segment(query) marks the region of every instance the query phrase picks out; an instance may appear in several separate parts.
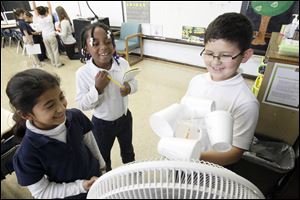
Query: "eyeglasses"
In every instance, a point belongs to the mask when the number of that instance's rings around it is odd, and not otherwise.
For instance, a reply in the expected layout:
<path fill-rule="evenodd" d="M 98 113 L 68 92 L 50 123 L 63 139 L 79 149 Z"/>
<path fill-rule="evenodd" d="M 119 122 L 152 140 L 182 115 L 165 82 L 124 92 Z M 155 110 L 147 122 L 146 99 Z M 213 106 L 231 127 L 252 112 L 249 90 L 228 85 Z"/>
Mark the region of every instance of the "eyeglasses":
<path fill-rule="evenodd" d="M 210 53 L 206 53 L 204 48 L 203 50 L 200 54 L 200 56 L 201 56 L 205 59 L 209 61 L 213 61 L 215 57 L 216 58 L 219 58 L 217 59 L 223 63 L 227 63 L 230 62 L 235 59 L 239 56 L 243 54 L 243 51 L 238 54 L 235 56 L 226 55 L 222 55 L 214 56 L 214 55 Z"/>

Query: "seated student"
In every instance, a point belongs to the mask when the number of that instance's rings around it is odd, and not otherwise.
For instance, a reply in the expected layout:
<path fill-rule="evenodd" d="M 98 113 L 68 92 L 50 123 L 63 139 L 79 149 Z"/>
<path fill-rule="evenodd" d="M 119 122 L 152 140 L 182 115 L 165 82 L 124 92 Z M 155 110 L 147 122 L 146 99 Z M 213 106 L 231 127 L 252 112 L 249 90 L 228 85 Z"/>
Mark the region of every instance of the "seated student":
<path fill-rule="evenodd" d="M 16 18 L 16 22 L 23 36 L 23 40 L 25 45 L 34 45 L 33 35 L 37 33 L 33 31 L 29 24 L 25 22 L 25 10 L 19 8 L 14 10 L 14 14 Z M 41 67 L 41 64 L 37 56 L 38 55 L 32 55 L 29 57 L 31 57 L 33 64 L 33 68 L 37 67 Z"/>
<path fill-rule="evenodd" d="M 101 174 L 101 170 L 105 168 L 105 163 L 99 150 L 95 139 L 92 132 L 93 125 L 89 119 L 78 109 L 66 109 L 67 102 L 63 93 L 60 87 L 60 82 L 59 78 L 43 70 L 37 69 L 30 69 L 15 74 L 9 81 L 7 85 L 6 92 L 10 102 L 15 111 L 13 118 L 16 122 L 13 130 L 15 135 L 22 138 L 21 145 L 17 150 L 13 158 L 13 165 L 16 175 L 19 184 L 28 188 L 34 198 L 48 199 L 49 198 L 85 198 L 88 190 L 94 182 Z"/>
<path fill-rule="evenodd" d="M 75 53 L 76 41 L 72 34 L 74 32 L 72 26 L 72 24 L 68 15 L 63 7 L 60 6 L 56 7 L 56 12 L 58 16 L 60 23 L 59 25 L 60 29 L 61 30 L 56 32 L 60 37 L 62 41 L 66 52 L 69 59 L 73 60 L 75 59 L 79 60 L 80 59 L 80 55 L 79 53 Z"/>
<path fill-rule="evenodd" d="M 191 80 L 186 95 L 187 96 L 206 98 L 215 101 L 217 110 L 224 110 L 230 112 L 234 120 L 232 149 L 227 152 L 217 152 L 210 149 L 201 153 L 200 159 L 222 165 L 229 165 L 239 161 L 244 151 L 249 149 L 252 141 L 258 118 L 259 112 L 259 104 L 256 98 L 250 90 L 247 85 L 241 74 L 238 70 L 241 63 L 245 63 L 252 56 L 253 51 L 250 47 L 253 32 L 251 22 L 244 15 L 236 13 L 226 13 L 217 17 L 214 21 L 210 23 L 205 33 L 204 48 L 200 55 L 203 57 L 208 73 L 198 75 Z"/>
<path fill-rule="evenodd" d="M 40 61 L 47 59 L 46 53 L 46 49 L 44 44 L 43 39 L 41 35 L 41 32 L 37 31 L 37 27 L 33 24 L 33 15 L 28 11 L 26 11 L 25 14 L 25 22 L 27 22 L 30 26 L 31 30 L 33 34 L 33 39 L 34 43 L 39 44 L 40 44 L 41 50 L 41 54 L 38 54 L 38 57 Z"/>

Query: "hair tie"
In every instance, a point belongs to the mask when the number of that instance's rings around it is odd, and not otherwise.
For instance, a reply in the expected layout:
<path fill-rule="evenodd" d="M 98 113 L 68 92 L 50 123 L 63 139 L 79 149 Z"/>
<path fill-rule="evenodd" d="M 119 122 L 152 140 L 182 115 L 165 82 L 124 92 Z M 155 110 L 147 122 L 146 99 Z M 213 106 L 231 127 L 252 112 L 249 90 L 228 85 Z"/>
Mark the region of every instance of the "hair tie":
<path fill-rule="evenodd" d="M 89 43 L 93 48 L 94 45 L 94 38 L 91 37 Z"/>
<path fill-rule="evenodd" d="M 111 33 L 109 29 L 107 32 L 107 38 L 110 39 L 111 39 Z"/>

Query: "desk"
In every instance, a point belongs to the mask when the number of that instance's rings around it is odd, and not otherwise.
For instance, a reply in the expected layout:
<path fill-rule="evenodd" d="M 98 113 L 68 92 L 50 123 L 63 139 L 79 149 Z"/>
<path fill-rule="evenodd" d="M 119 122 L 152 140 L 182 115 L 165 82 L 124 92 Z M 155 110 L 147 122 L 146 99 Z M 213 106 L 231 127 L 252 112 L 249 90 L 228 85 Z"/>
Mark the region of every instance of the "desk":
<path fill-rule="evenodd" d="M 287 63 L 285 64 L 299 65 L 299 57 L 293 57 L 281 55 L 278 54 L 279 50 L 279 45 L 282 39 L 282 36 L 278 33 L 273 31 L 266 54 L 268 61 L 272 62 Z"/>
<path fill-rule="evenodd" d="M 17 24 L 16 23 L 6 24 L 2 24 L 1 22 L 1 29 L 6 29 L 17 28 Z"/>

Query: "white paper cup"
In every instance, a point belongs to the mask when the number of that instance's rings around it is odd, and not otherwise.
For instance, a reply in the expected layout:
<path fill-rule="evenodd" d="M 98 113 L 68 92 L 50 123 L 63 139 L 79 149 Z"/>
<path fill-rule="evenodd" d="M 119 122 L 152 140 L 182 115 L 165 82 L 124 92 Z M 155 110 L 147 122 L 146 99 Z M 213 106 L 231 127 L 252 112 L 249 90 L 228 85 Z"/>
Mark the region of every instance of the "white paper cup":
<path fill-rule="evenodd" d="M 203 117 L 207 114 L 213 111 L 215 111 L 216 108 L 215 103 L 213 100 L 206 99 L 198 97 L 184 96 L 181 101 L 181 104 L 185 105 L 188 107 L 191 117 L 199 118 Z"/>
<path fill-rule="evenodd" d="M 172 104 L 172 105 L 152 115 L 151 116 L 149 120 L 150 124 L 151 127 L 156 134 L 161 137 L 174 137 L 174 132 L 176 125 L 177 120 L 179 120 L 183 117 L 185 117 L 181 114 L 184 113 L 184 106 L 179 104 Z"/>
<path fill-rule="evenodd" d="M 233 119 L 230 113 L 226 111 L 224 111 L 218 110 L 220 111 L 215 111 L 207 114 L 205 117 L 205 121 L 208 135 L 212 148 L 216 151 L 225 152 L 230 150 L 232 146 L 233 128 Z"/>
<path fill-rule="evenodd" d="M 182 120 L 178 120 L 177 123 L 175 130 L 175 136 L 176 138 L 180 138 L 191 139 L 200 140 L 202 135 L 202 130 L 199 126 L 198 121 L 200 120 L 184 119 L 180 119 Z"/>
<path fill-rule="evenodd" d="M 186 160 L 197 159 L 197 161 L 200 157 L 200 149 L 201 149 L 199 140 L 188 139 L 180 138 L 161 138 L 161 139 L 158 144 L 157 148 L 159 154 L 169 159 L 174 160 Z"/>

